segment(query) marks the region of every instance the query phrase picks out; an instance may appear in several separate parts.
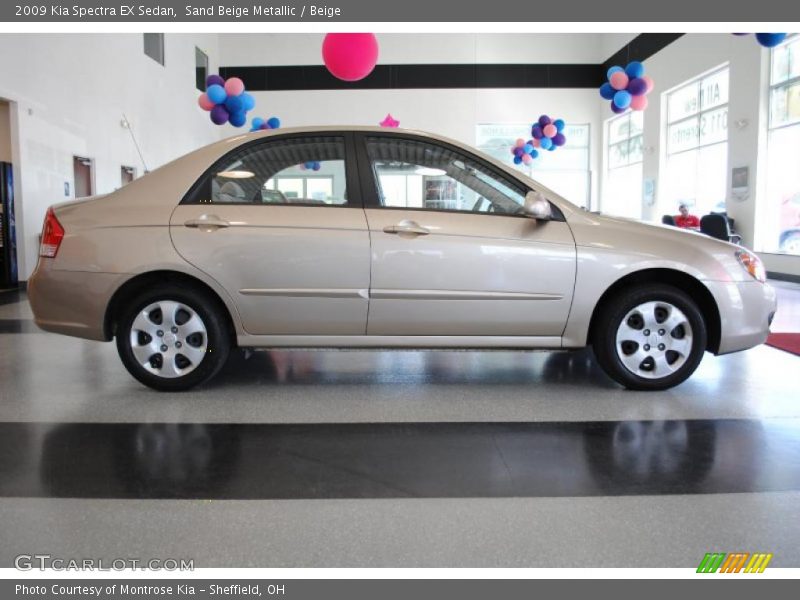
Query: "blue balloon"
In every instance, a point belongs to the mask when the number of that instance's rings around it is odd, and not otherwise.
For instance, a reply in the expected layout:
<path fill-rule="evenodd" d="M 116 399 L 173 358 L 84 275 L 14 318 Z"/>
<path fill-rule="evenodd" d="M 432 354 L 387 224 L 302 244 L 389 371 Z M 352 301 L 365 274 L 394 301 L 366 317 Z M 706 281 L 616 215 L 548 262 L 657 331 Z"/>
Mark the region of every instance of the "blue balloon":
<path fill-rule="evenodd" d="M 260 117 L 256 117 L 252 119 L 251 125 L 253 129 L 254 130 L 255 130 L 259 129 L 264 122 L 264 119 Z"/>
<path fill-rule="evenodd" d="M 625 70 L 620 66 L 613 66 L 608 70 L 607 74 L 607 78 L 610 80 L 611 76 L 616 72 L 623 71 Z"/>
<path fill-rule="evenodd" d="M 521 156 L 514 156 L 513 160 L 514 164 L 518 165 L 522 163 L 522 159 Z"/>
<path fill-rule="evenodd" d="M 610 83 L 606 82 L 600 88 L 600 93 L 601 97 L 607 100 L 611 100 L 615 96 L 616 90 L 612 87 Z"/>
<path fill-rule="evenodd" d="M 314 165 L 314 161 L 306 161 L 304 164 L 304 166 L 308 169 L 312 169 Z"/>
<path fill-rule="evenodd" d="M 542 149 L 547 150 L 553 145 L 551 138 L 543 137 L 540 142 L 541 146 Z"/>
<path fill-rule="evenodd" d="M 555 151 L 557 147 L 555 144 L 552 144 L 549 148 L 548 146 L 548 151 Z"/>
<path fill-rule="evenodd" d="M 531 157 L 534 159 L 538 158 L 539 154 L 538 150 L 534 149 L 531 153 Z"/>
<path fill-rule="evenodd" d="M 618 90 L 613 98 L 613 102 L 619 109 L 625 109 L 629 107 L 631 103 L 632 99 L 632 95 L 625 90 Z"/>
<path fill-rule="evenodd" d="M 214 85 L 209 86 L 206 92 L 207 96 L 210 100 L 216 104 L 221 104 L 225 102 L 227 95 L 223 87 L 217 84 L 212 84 Z"/>
<path fill-rule="evenodd" d="M 233 113 L 244 112 L 243 103 L 241 97 L 235 96 L 229 96 L 225 101 L 225 106 L 229 113 Z"/>
<path fill-rule="evenodd" d="M 280 128 L 281 123 L 279 118 L 275 117 L 270 117 L 266 122 L 270 129 L 276 129 Z"/>
<path fill-rule="evenodd" d="M 237 127 L 242 127 L 246 122 L 246 112 L 242 110 L 240 111 L 230 113 L 229 122 L 232 126 Z"/>
<path fill-rule="evenodd" d="M 531 154 L 534 149 L 534 146 L 530 144 L 525 144 L 523 148 L 524 153 L 527 154 Z"/>
<path fill-rule="evenodd" d="M 629 78 L 638 78 L 643 76 L 644 72 L 644 65 L 640 62 L 636 61 L 632 61 L 626 66 L 625 71 Z"/>
<path fill-rule="evenodd" d="M 556 119 L 553 124 L 554 124 L 556 128 L 559 133 L 562 132 L 565 127 L 565 123 L 563 119 Z"/>
<path fill-rule="evenodd" d="M 255 106 L 255 98 L 250 94 L 244 91 L 240 97 L 242 101 L 243 107 L 245 111 L 251 111 Z"/>
<path fill-rule="evenodd" d="M 786 37 L 788 33 L 756 33 L 757 40 L 762 46 L 770 48 L 774 47 L 780 44 Z"/>

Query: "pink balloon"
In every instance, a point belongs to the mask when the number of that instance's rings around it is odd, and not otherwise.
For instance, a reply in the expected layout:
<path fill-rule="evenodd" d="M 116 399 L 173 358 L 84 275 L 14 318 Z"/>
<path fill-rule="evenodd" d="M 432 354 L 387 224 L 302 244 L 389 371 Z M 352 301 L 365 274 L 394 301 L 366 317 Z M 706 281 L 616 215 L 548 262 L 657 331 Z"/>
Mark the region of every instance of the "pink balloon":
<path fill-rule="evenodd" d="M 527 154 L 524 154 L 522 158 L 522 162 L 527 165 L 531 163 L 533 159 L 532 159 L 531 155 Z"/>
<path fill-rule="evenodd" d="M 238 96 L 244 92 L 245 88 L 244 82 L 239 78 L 233 77 L 226 80 L 224 88 L 228 96 Z"/>
<path fill-rule="evenodd" d="M 546 137 L 551 138 L 555 136 L 558 132 L 556 126 L 552 124 L 548 124 L 543 128 L 543 132 Z"/>
<path fill-rule="evenodd" d="M 646 109 L 648 105 L 648 100 L 645 94 L 640 96 L 634 96 L 631 101 L 630 108 L 636 111 L 642 111 Z"/>
<path fill-rule="evenodd" d="M 206 111 L 210 111 L 215 106 L 214 102 L 209 99 L 206 93 L 202 93 L 198 98 L 198 104 L 202 109 Z"/>
<path fill-rule="evenodd" d="M 333 76 L 345 81 L 357 81 L 363 79 L 373 71 L 378 59 L 378 44 L 375 35 L 370 33 L 330 33 L 325 36 L 322 47 L 322 55 L 324 63 Z"/>
<path fill-rule="evenodd" d="M 629 78 L 624 71 L 615 71 L 611 76 L 609 80 L 611 86 L 616 90 L 625 90 L 629 82 Z"/>
<path fill-rule="evenodd" d="M 523 139 L 521 138 L 517 138 L 515 142 L 515 147 L 523 147 L 525 143 Z"/>
<path fill-rule="evenodd" d="M 650 76 L 646 75 L 645 75 L 641 78 L 645 81 L 647 85 L 646 89 L 645 94 L 649 93 L 654 87 L 654 82 Z"/>
<path fill-rule="evenodd" d="M 533 146 L 537 148 L 541 146 L 541 140 L 537 138 L 534 138 L 533 141 Z"/>

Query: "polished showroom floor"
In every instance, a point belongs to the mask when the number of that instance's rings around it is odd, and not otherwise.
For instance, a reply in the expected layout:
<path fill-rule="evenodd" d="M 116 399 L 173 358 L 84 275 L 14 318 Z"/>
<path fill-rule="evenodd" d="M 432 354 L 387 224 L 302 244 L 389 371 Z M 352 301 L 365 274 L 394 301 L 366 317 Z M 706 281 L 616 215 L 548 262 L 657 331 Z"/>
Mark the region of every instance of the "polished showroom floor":
<path fill-rule="evenodd" d="M 0 567 L 9 566 L 17 554 L 45 553 L 62 557 L 192 557 L 199 566 L 694 566 L 707 551 L 773 552 L 772 566 L 800 566 L 800 357 L 766 346 L 724 357 L 706 356 L 696 374 L 680 387 L 661 393 L 625 392 L 602 374 L 588 351 L 570 353 L 317 351 L 237 353 L 217 379 L 203 389 L 172 395 L 155 393 L 132 380 L 118 361 L 114 346 L 47 334 L 35 328 L 24 293 L 0 292 Z M 800 331 L 800 285 L 777 282 L 780 306 L 773 331 Z"/>

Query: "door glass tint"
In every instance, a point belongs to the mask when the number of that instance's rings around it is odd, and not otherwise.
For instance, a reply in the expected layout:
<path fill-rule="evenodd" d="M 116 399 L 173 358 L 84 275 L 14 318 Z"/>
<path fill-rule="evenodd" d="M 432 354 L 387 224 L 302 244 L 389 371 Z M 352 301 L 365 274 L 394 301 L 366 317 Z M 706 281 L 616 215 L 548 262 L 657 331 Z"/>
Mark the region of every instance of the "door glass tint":
<path fill-rule="evenodd" d="M 525 191 L 487 166 L 466 155 L 443 146 L 428 142 L 390 137 L 375 137 L 367 139 L 368 154 L 377 183 L 380 204 L 385 207 L 502 214 L 519 214 L 524 203 Z"/>
<path fill-rule="evenodd" d="M 197 202 L 248 204 L 269 204 L 317 206 L 342 205 L 347 203 L 346 186 L 345 145 L 343 137 L 305 137 L 271 141 L 249 146 L 232 154 L 210 174 L 208 183 L 195 196 Z"/>

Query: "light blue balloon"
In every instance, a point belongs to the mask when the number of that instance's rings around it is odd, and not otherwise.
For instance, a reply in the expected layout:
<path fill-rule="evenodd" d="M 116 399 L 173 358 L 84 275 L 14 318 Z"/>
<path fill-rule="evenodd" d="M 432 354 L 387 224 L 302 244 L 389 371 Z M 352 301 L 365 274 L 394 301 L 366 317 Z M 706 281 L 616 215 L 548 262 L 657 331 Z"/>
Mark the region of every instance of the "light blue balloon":
<path fill-rule="evenodd" d="M 255 98 L 250 94 L 245 92 L 240 96 L 241 98 L 244 111 L 251 111 L 255 106 Z"/>
<path fill-rule="evenodd" d="M 227 95 L 223 87 L 217 84 L 209 86 L 206 92 L 207 96 L 210 100 L 216 104 L 221 104 L 225 102 Z"/>
<path fill-rule="evenodd" d="M 540 142 L 541 146 L 542 149 L 547 150 L 551 147 L 552 147 L 553 143 L 551 138 L 543 137 Z"/>
<path fill-rule="evenodd" d="M 565 123 L 563 119 L 557 119 L 553 123 L 559 133 L 562 132 L 565 127 Z"/>
<path fill-rule="evenodd" d="M 621 109 L 625 109 L 629 107 L 631 103 L 632 99 L 632 95 L 625 90 L 619 90 L 615 95 L 613 101 L 616 106 Z"/>
<path fill-rule="evenodd" d="M 280 128 L 281 123 L 279 118 L 275 117 L 272 117 L 267 120 L 267 123 L 271 129 L 276 129 Z"/>
<path fill-rule="evenodd" d="M 625 71 L 629 78 L 638 78 L 643 76 L 644 72 L 644 66 L 641 62 L 637 61 L 632 61 L 626 66 Z"/>
<path fill-rule="evenodd" d="M 264 119 L 260 117 L 256 117 L 252 119 L 251 125 L 254 130 L 259 129 L 264 122 Z"/>
<path fill-rule="evenodd" d="M 607 78 L 610 80 L 611 76 L 616 72 L 623 71 L 625 70 L 620 66 L 613 66 L 608 70 L 607 74 Z"/>
<path fill-rule="evenodd" d="M 530 144 L 525 144 L 523 148 L 524 153 L 527 154 L 531 154 L 535 147 Z"/>

